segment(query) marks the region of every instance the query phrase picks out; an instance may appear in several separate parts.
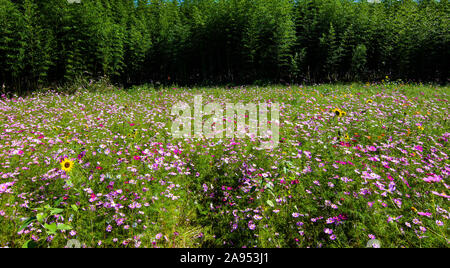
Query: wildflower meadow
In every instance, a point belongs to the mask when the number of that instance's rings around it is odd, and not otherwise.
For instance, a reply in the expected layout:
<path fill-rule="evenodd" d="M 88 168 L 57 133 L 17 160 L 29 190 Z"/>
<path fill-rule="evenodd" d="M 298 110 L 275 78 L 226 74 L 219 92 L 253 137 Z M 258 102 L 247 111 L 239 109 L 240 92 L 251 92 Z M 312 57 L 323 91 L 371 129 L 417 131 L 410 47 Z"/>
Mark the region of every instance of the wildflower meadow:
<path fill-rule="evenodd" d="M 93 84 L 71 92 L 39 91 L 23 97 L 1 95 L 0 104 L 0 247 L 85 247 L 90 248 L 113 247 L 142 248 L 264 248 L 323 247 L 327 248 L 364 247 L 449 247 L 449 188 L 450 162 L 449 87 L 391 82 L 388 77 L 381 83 L 298 86 L 175 88 L 133 87 L 127 90 Z M 267 122 L 280 128 L 277 146 L 261 149 L 262 138 L 250 135 L 240 137 L 216 136 L 208 138 L 194 135 L 182 137 L 172 135 L 172 125 L 178 115 L 171 112 L 175 103 L 184 102 L 194 107 L 194 98 L 201 95 L 203 104 L 216 103 L 225 108 L 225 103 L 279 104 L 279 121 L 267 114 Z M 251 124 L 250 115 L 245 114 L 244 122 Z"/>

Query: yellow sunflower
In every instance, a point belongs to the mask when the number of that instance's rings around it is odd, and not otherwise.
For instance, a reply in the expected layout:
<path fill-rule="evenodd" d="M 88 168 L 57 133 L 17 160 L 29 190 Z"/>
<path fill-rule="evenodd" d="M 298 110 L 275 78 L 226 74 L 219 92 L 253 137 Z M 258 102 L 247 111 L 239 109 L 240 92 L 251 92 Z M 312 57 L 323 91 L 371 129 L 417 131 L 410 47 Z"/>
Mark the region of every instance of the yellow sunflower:
<path fill-rule="evenodd" d="M 65 171 L 66 173 L 70 172 L 73 168 L 74 166 L 74 162 L 66 158 L 67 159 L 64 159 L 61 163 L 61 169 Z"/>
<path fill-rule="evenodd" d="M 332 112 L 337 116 L 341 117 L 342 115 L 343 117 L 343 111 L 337 108 L 335 108 Z"/>

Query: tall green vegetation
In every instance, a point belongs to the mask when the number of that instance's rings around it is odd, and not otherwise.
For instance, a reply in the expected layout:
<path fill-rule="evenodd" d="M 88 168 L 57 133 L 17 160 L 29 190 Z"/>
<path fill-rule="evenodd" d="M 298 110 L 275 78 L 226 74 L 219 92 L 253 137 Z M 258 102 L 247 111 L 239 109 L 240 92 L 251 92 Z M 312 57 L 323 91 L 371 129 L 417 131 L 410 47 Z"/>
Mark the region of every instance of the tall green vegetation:
<path fill-rule="evenodd" d="M 171 0 L 83 0 L 79 3 L 70 3 L 66 0 L 0 0 L 0 83 L 8 88 L 19 92 L 60 83 L 71 82 L 79 77 L 92 78 L 107 76 L 114 82 L 126 85 L 148 82 L 179 83 L 250 83 L 260 80 L 271 82 L 319 82 L 381 79 L 387 75 L 394 78 L 448 82 L 450 55 L 449 0 L 394 1 L 386 0 L 381 3 L 356 2 L 348 0 Z"/>

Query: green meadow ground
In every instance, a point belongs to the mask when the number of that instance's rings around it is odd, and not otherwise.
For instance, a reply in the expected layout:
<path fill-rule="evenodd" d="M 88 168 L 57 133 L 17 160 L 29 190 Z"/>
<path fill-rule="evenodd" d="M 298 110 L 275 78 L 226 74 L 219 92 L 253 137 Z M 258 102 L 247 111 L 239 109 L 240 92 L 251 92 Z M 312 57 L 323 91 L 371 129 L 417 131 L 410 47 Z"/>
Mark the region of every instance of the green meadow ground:
<path fill-rule="evenodd" d="M 215 88 L 164 88 L 136 87 L 127 91 L 95 85 L 67 94 L 52 92 L 38 93 L 22 98 L 1 96 L 0 105 L 0 247 L 64 247 L 73 239 L 86 247 L 365 247 L 370 239 L 378 239 L 383 247 L 448 247 L 449 192 L 449 88 L 429 85 L 407 85 L 385 81 L 379 84 Z M 280 145 L 272 150 L 257 150 L 260 139 L 176 139 L 171 136 L 172 106 L 180 100 L 193 104 L 194 95 L 203 95 L 203 103 L 251 103 L 270 102 L 280 104 Z"/>

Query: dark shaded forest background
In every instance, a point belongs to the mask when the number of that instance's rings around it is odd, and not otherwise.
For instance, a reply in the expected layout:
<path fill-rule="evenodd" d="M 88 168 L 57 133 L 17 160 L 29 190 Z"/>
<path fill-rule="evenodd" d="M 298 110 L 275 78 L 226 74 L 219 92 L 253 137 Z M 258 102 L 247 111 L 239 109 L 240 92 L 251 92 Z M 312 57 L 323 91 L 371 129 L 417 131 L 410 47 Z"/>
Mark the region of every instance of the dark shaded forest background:
<path fill-rule="evenodd" d="M 154 82 L 187 84 L 200 83 L 218 84 L 268 82 L 305 83 L 378 80 L 388 76 L 395 79 L 448 83 L 449 75 L 449 31 L 449 0 L 401 1 L 386 0 L 379 3 L 357 2 L 345 0 L 201 0 L 168 1 L 158 0 L 83 0 L 78 4 L 69 4 L 67 0 L 0 0 L 0 81 L 3 91 L 23 92 L 42 87 L 72 82 L 81 77 L 92 79 L 107 77 L 114 83 L 128 85 Z"/>

